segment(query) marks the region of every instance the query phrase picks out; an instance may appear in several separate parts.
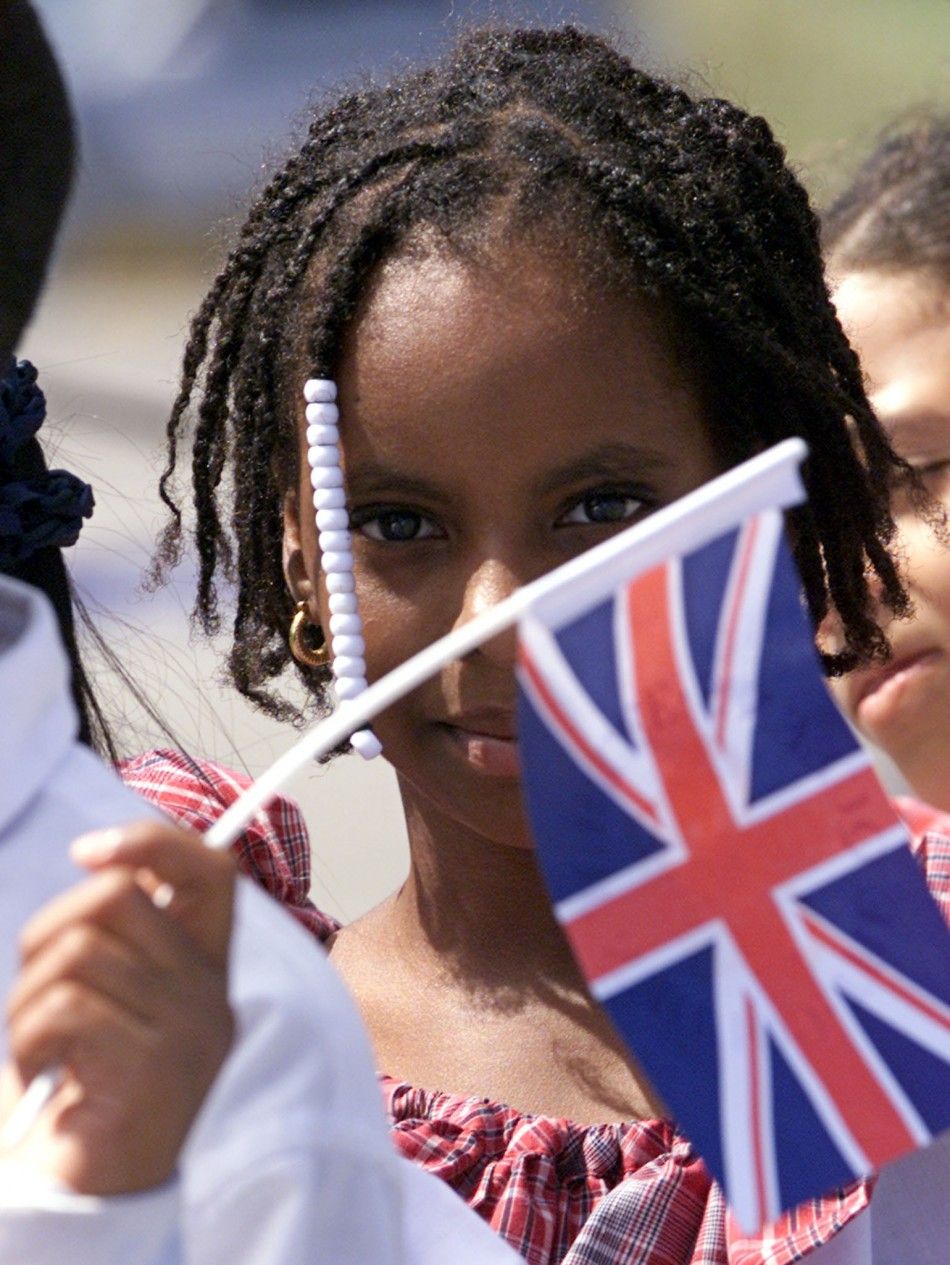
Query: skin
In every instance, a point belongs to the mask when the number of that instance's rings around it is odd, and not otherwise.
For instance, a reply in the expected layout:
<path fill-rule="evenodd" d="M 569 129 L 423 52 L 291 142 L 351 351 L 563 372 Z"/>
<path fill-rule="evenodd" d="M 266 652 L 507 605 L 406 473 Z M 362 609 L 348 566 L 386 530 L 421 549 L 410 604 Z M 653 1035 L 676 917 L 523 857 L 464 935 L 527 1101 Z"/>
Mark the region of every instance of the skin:
<path fill-rule="evenodd" d="M 836 698 L 856 727 L 895 761 L 917 796 L 942 809 L 950 809 L 950 728 L 945 721 L 950 712 L 950 558 L 945 544 L 914 511 L 906 495 L 898 490 L 892 502 L 899 533 L 897 542 L 914 608 L 912 619 L 896 621 L 882 608 L 880 617 L 894 651 L 888 663 L 863 668 L 831 683 Z M 898 452 L 920 471 L 928 491 L 945 508 L 950 510 L 950 295 L 936 280 L 919 273 L 854 272 L 843 277 L 835 292 L 835 303 L 843 323 L 860 356 L 869 381 L 871 401 Z"/>
<path fill-rule="evenodd" d="M 592 295 L 564 262 L 500 244 L 489 268 L 440 255 L 391 261 L 380 273 L 345 350 L 339 380 L 345 475 L 354 527 L 355 566 L 371 680 L 540 575 L 710 478 L 720 467 L 700 402 L 659 335 L 657 313 L 647 304 Z M 379 719 L 375 728 L 398 775 L 410 836 L 411 872 L 404 886 L 382 906 L 338 933 L 332 955 L 362 1010 L 382 1069 L 412 1083 L 455 1093 L 484 1095 L 524 1110 L 590 1122 L 653 1116 L 657 1110 L 601 1011 L 591 1000 L 555 923 L 537 870 L 520 795 L 515 727 L 515 636 L 512 631 L 455 663 Z M 285 570 L 293 594 L 325 626 L 329 617 L 313 520 L 301 415 L 300 477 L 285 506 Z"/>
<path fill-rule="evenodd" d="M 87 836 L 74 845 L 73 857 L 92 872 L 92 877 L 47 905 L 28 923 L 21 936 L 21 972 L 6 1004 L 11 1057 L 0 1084 L 0 1122 L 39 1072 L 54 1065 L 65 1068 L 65 1081 L 21 1146 L 0 1155 L 0 1182 L 5 1166 L 36 1169 L 81 1193 L 103 1195 L 136 1192 L 164 1183 L 171 1176 L 186 1135 L 230 1046 L 234 1026 L 227 998 L 227 953 L 231 927 L 235 866 L 230 856 L 208 851 L 195 833 L 149 822 Z M 160 884 L 169 884 L 175 892 L 169 907 L 158 909 L 149 897 Z"/>

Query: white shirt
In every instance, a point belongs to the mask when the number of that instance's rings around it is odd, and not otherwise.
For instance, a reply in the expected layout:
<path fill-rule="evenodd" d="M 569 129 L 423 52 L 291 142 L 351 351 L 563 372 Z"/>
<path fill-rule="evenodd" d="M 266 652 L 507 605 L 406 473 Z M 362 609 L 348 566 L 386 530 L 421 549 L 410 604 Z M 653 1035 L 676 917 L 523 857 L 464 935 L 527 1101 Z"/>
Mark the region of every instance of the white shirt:
<path fill-rule="evenodd" d="M 367 1038 L 348 992 L 318 945 L 262 891 L 243 878 L 238 883 L 230 957 L 230 999 L 238 1026 L 235 1042 L 183 1149 L 177 1182 L 141 1195 L 107 1199 L 77 1196 L 30 1172 L 4 1173 L 0 1179 L 0 1265 L 183 1265 L 446 1265 L 513 1265 L 518 1259 L 447 1186 L 397 1156 L 390 1142 Z M 38 592 L 0 577 L 0 966 L 0 991 L 5 996 L 16 974 L 16 933 L 31 913 L 82 877 L 66 855 L 69 841 L 83 831 L 157 814 L 75 740 L 75 718 L 67 687 L 67 673 L 51 611 Z"/>

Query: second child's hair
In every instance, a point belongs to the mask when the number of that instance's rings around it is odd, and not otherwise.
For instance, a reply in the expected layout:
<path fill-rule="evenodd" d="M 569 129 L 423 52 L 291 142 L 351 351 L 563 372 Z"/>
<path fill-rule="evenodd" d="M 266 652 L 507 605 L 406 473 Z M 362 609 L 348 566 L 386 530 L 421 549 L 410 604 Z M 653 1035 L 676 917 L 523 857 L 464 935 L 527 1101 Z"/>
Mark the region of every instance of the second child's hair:
<path fill-rule="evenodd" d="M 274 715 L 294 713 L 267 685 L 290 663 L 285 636 L 294 609 L 281 568 L 282 498 L 296 483 L 298 453 L 295 426 L 303 381 L 311 375 L 333 377 L 349 327 L 379 263 L 414 243 L 455 251 L 490 242 L 499 226 L 574 251 L 586 268 L 595 260 L 614 291 L 653 299 L 672 334 L 673 351 L 702 394 L 724 462 L 732 463 L 793 434 L 811 446 L 805 476 L 811 502 L 791 514 L 793 542 L 814 622 L 834 606 L 843 627 L 846 648 L 828 664 L 833 671 L 887 652 L 868 583 L 873 575 L 888 607 L 902 614 L 909 604 L 887 546 L 894 529 L 888 506 L 888 488 L 905 467 L 892 452 L 867 402 L 857 358 L 842 332 L 824 286 L 817 219 L 767 124 L 723 100 L 701 99 L 635 68 L 601 38 L 567 27 L 549 30 L 481 30 L 467 35 L 438 63 L 381 87 L 350 93 L 313 118 L 306 140 L 256 199 L 227 262 L 193 321 L 180 390 L 168 427 L 169 459 L 161 490 L 173 516 L 158 553 L 159 571 L 177 561 L 184 526 L 172 483 L 187 406 L 197 391 L 192 470 L 199 574 L 196 613 L 208 631 L 218 624 L 216 577 L 235 575 L 238 588 L 230 671 L 238 689 Z M 311 689 L 325 680 L 309 668 L 301 672 Z"/>
<path fill-rule="evenodd" d="M 833 203 L 824 217 L 823 234 L 827 254 L 836 272 L 865 269 L 869 270 L 926 272 L 943 285 L 950 285 L 950 115 L 931 117 L 887 135 L 862 165 L 847 190 Z"/>

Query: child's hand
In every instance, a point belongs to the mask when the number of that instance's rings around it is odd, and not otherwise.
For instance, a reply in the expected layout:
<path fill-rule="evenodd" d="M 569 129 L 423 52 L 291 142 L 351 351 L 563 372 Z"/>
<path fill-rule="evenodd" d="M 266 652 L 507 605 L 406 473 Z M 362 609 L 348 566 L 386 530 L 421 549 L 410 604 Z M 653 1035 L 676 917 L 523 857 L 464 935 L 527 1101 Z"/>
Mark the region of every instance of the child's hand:
<path fill-rule="evenodd" d="M 49 904 L 28 923 L 21 940 L 22 969 L 7 1006 L 12 1064 L 5 1071 L 2 1104 L 7 1110 L 37 1073 L 58 1065 L 65 1070 L 64 1084 L 13 1158 L 37 1168 L 82 1193 L 112 1194 L 142 1190 L 169 1179 L 188 1131 L 230 1046 L 234 1026 L 227 999 L 227 958 L 233 904 L 234 866 L 230 856 L 208 850 L 194 833 L 155 823 L 145 823 L 86 837 L 74 844 L 73 855 L 95 875 Z"/>

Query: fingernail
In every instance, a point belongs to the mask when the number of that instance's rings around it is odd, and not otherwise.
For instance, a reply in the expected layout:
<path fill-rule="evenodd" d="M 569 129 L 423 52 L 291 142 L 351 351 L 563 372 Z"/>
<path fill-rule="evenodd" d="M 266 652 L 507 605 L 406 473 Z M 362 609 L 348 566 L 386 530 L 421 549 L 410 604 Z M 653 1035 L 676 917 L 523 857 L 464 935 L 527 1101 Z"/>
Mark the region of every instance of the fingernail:
<path fill-rule="evenodd" d="M 70 855 L 74 861 L 81 863 L 105 860 L 117 851 L 122 841 L 122 831 L 114 827 L 87 833 L 75 838 L 70 847 Z"/>
<path fill-rule="evenodd" d="M 170 883 L 164 882 L 157 886 L 152 894 L 152 901 L 155 906 L 160 909 L 165 909 L 169 907 L 174 899 L 175 893 L 174 887 Z"/>

